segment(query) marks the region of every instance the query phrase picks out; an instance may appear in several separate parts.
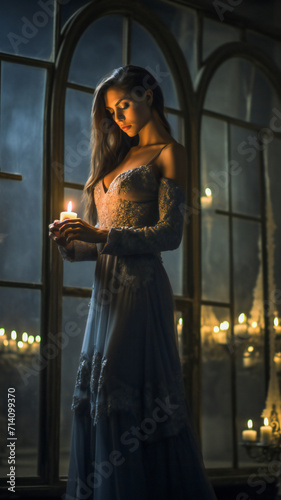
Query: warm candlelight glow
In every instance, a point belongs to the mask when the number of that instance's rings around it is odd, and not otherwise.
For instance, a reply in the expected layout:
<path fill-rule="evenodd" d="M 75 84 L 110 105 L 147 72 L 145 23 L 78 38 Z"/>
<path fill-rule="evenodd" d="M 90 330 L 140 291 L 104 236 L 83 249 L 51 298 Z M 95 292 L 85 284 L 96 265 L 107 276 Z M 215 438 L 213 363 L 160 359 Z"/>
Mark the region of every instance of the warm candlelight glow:
<path fill-rule="evenodd" d="M 267 426 L 268 426 L 268 418 L 264 418 L 264 425 Z"/>
<path fill-rule="evenodd" d="M 241 313 L 238 318 L 238 320 L 240 324 L 244 322 L 246 319 L 246 315 L 243 313 Z"/>
<path fill-rule="evenodd" d="M 28 343 L 31 344 L 34 342 L 34 336 L 30 335 L 28 338 Z"/>
<path fill-rule="evenodd" d="M 249 429 L 253 427 L 253 422 L 250 418 L 248 421 L 248 427 Z"/>
<path fill-rule="evenodd" d="M 17 338 L 17 334 L 15 330 L 14 329 L 11 333 L 11 339 L 15 340 Z"/>
<path fill-rule="evenodd" d="M 223 330 L 227 330 L 229 327 L 229 322 L 227 321 L 225 321 L 220 324 L 220 329 Z"/>
<path fill-rule="evenodd" d="M 215 333 L 219 332 L 219 327 L 217 326 L 216 325 L 213 329 L 213 330 Z"/>
<path fill-rule="evenodd" d="M 254 348 L 253 346 L 249 346 L 248 349 L 249 352 L 253 352 Z"/>
<path fill-rule="evenodd" d="M 60 221 L 63 221 L 65 219 L 73 219 L 77 218 L 77 213 L 73 212 L 72 211 L 72 203 L 70 200 L 67 206 L 67 211 L 64 211 L 60 213 Z"/>

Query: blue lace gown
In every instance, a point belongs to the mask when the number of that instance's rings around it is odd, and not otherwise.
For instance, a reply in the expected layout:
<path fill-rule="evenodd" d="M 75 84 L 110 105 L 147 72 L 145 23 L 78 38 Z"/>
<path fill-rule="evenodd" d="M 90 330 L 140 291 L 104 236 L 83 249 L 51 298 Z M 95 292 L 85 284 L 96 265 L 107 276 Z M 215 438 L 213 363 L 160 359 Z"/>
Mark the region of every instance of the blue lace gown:
<path fill-rule="evenodd" d="M 96 265 L 89 311 L 83 340 L 72 403 L 73 418 L 68 478 L 65 500 L 217 500 L 206 473 L 197 436 L 193 430 L 191 413 L 185 396 L 174 325 L 174 302 L 172 289 L 161 256 L 161 252 L 178 248 L 182 237 L 185 194 L 175 181 L 163 177 L 158 181 L 151 167 L 151 163 L 121 173 L 113 180 L 107 191 L 102 180 L 96 185 L 94 194 L 98 217 L 98 227 L 110 229 L 106 243 L 97 244 L 75 241 L 71 252 L 59 246 L 62 257 L 73 262 L 80 260 L 96 260 Z"/>

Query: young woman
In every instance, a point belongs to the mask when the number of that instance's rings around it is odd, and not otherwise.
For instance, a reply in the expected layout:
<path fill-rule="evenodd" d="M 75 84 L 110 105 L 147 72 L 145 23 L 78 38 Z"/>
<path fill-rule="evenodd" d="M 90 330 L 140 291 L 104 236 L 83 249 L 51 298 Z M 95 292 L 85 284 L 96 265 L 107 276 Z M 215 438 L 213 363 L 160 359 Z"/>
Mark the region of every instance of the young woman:
<path fill-rule="evenodd" d="M 115 70 L 101 81 L 95 90 L 92 112 L 92 149 L 91 174 L 84 188 L 84 195 L 87 202 L 85 219 L 57 221 L 50 225 L 50 235 L 57 244 L 62 256 L 72 262 L 82 260 L 95 260 L 96 264 L 89 312 L 80 357 L 72 404 L 73 418 L 70 460 L 66 496 L 66 500 L 212 500 L 216 498 L 206 473 L 197 437 L 193 429 L 191 413 L 185 397 L 181 368 L 174 327 L 174 302 L 172 289 L 161 256 L 161 252 L 176 249 L 181 243 L 184 221 L 184 208 L 187 177 L 187 157 L 185 148 L 172 137 L 170 127 L 164 115 L 163 93 L 154 78 L 145 68 L 129 65 Z"/>

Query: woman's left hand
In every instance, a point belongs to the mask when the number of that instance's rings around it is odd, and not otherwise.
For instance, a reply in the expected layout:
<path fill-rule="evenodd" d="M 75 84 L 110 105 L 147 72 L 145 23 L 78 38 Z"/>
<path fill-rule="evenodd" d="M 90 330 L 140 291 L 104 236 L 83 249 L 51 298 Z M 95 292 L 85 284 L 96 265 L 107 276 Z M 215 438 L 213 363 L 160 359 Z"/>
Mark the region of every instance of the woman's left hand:
<path fill-rule="evenodd" d="M 98 228 L 89 224 L 82 219 L 78 218 L 74 219 L 66 219 L 62 221 L 56 222 L 53 223 L 55 229 L 59 231 L 59 237 L 65 238 L 66 242 L 69 243 L 73 240 L 80 240 L 85 242 L 98 243 L 104 241 L 103 232 Z"/>

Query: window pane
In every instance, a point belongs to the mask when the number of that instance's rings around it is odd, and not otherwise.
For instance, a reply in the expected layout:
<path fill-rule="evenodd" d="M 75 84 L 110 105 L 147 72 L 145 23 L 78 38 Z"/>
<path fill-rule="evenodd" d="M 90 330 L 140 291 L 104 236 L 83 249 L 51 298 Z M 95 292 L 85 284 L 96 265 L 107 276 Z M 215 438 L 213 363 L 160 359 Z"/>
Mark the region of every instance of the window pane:
<path fill-rule="evenodd" d="M 201 203 L 203 209 L 209 207 L 213 209 L 228 210 L 228 204 L 229 172 L 227 166 L 227 127 L 224 121 L 212 118 L 207 116 L 203 116 L 201 128 L 201 183 L 200 190 L 202 194 Z"/>
<path fill-rule="evenodd" d="M 201 343 L 202 365 L 202 450 L 206 467 L 221 468 L 232 466 L 232 427 L 231 382 L 231 367 L 230 356 L 231 350 L 230 333 L 230 323 L 229 310 L 223 308 L 206 306 L 202 306 L 201 313 Z"/>
<path fill-rule="evenodd" d="M 65 112 L 65 146 L 64 159 L 65 181 L 77 183 L 84 185 L 88 178 L 90 170 L 90 160 L 91 154 L 90 145 L 91 123 L 91 112 L 93 96 L 90 94 L 70 89 L 67 89 L 66 95 Z"/>
<path fill-rule="evenodd" d="M 170 107 L 179 109 L 179 105 L 175 86 L 172 74 L 160 49 L 155 42 L 152 36 L 143 28 L 138 23 L 134 22 L 132 24 L 131 47 L 131 63 L 146 68 L 155 78 L 158 82 L 163 92 L 165 105 Z"/>
<path fill-rule="evenodd" d="M 281 222 L 280 199 L 281 173 L 280 165 L 281 151 L 281 140 L 276 138 L 274 139 L 265 150 L 265 171 L 266 177 L 267 199 L 268 236 L 268 238 L 271 243 L 268 252 L 268 258 L 269 274 L 271 278 L 269 296 L 272 306 L 274 302 L 274 307 L 276 314 L 279 318 L 279 328 L 275 327 L 279 336 L 281 332 L 281 296 L 280 292 L 281 288 L 281 261 L 280 257 L 281 253 Z"/>
<path fill-rule="evenodd" d="M 71 429 L 73 414 L 71 410 L 72 398 L 74 390 L 75 381 L 85 328 L 89 307 L 90 298 L 63 297 L 63 304 L 62 348 L 61 391 L 61 406 L 60 429 L 60 475 L 68 475 L 68 470 L 71 433 Z"/>
<path fill-rule="evenodd" d="M 256 32 L 250 31 L 246 31 L 246 39 L 248 43 L 253 45 L 260 49 L 271 58 L 272 58 L 281 70 L 281 43 L 269 37 L 267 37 Z"/>
<path fill-rule="evenodd" d="M 52 53 L 53 33 L 54 11 L 54 0 L 39 2 L 36 0 L 31 0 L 23 2 L 22 0 L 9 0 L 9 2 L 5 2 L 5 8 L 2 3 L 2 10 L 0 18 L 0 51 L 16 55 L 37 58 L 35 59 L 50 60 Z"/>
<path fill-rule="evenodd" d="M 84 261 L 70 262 L 66 260 L 63 260 L 63 282 L 64 286 L 79 287 L 83 287 L 90 288 L 93 282 L 95 269 L 95 261 Z M 64 208 L 67 209 L 68 202 L 72 200 L 72 211 L 77 213 L 77 217 L 84 219 L 83 218 L 84 210 L 84 206 L 81 201 L 82 190 L 73 189 L 65 188 Z"/>
<path fill-rule="evenodd" d="M 239 41 L 240 34 L 239 30 L 230 26 L 214 20 L 208 18 L 204 18 L 203 23 L 203 49 L 202 60 L 206 59 L 214 50 L 223 45 L 230 42 Z"/>
<path fill-rule="evenodd" d="M 40 339 L 32 343 L 26 342 L 25 338 L 40 336 L 40 321 L 41 299 L 40 291 L 2 287 L 0 291 L 0 328 L 5 330 L 5 334 L 0 336 L 0 390 L 1 394 L 0 413 L 0 423 L 2 428 L 1 451 L 1 456 L 8 457 L 8 451 L 6 437 L 8 437 L 7 430 L 7 410 L 8 388 L 15 388 L 16 441 L 16 476 L 37 476 L 38 438 L 40 360 Z M 6 474 L 10 472 L 6 457 L 4 458 L 0 476 L 7 478 Z M 16 344 L 22 340 L 21 348 Z"/>
<path fill-rule="evenodd" d="M 174 294 L 179 295 L 183 295 L 183 239 L 180 245 L 177 249 L 170 251 L 165 251 L 161 253 L 164 266 L 168 275 Z"/>
<path fill-rule="evenodd" d="M 171 127 L 171 132 L 173 137 L 180 143 L 184 145 L 184 130 L 183 128 L 184 126 L 182 117 L 171 113 L 167 113 L 167 119 Z"/>
<path fill-rule="evenodd" d="M 234 314 L 237 321 L 240 314 L 244 313 L 250 321 L 261 321 L 263 324 L 263 283 L 261 237 L 261 228 L 260 224 L 255 222 L 233 218 L 233 249 L 234 271 Z"/>
<path fill-rule="evenodd" d="M 255 123 L 262 126 L 268 126 L 272 116 L 272 108 L 278 105 L 279 100 L 271 85 L 262 73 L 251 63 L 243 59 L 237 58 L 231 58 L 225 62 L 218 68 L 213 77 L 209 86 L 205 99 L 204 108 L 215 112 L 220 113 L 249 122 Z"/>
<path fill-rule="evenodd" d="M 232 162 L 235 162 L 236 167 L 234 171 L 236 174 L 231 176 L 232 195 L 232 211 L 255 216 L 260 216 L 261 198 L 260 173 L 260 154 L 258 148 L 249 145 L 254 143 L 258 144 L 258 135 L 255 131 L 231 125 L 230 152 Z"/>
<path fill-rule="evenodd" d="M 6 216 L 1 218 L 0 228 L 1 238 L 1 252 L 2 264 L 0 274 L 0 279 L 7 280 L 41 282 L 42 222 L 42 159 L 43 137 L 43 119 L 45 92 L 45 70 L 11 63 L 2 63 L 1 111 L 0 166 L 3 172 L 18 173 L 22 175 L 22 181 L 1 179 L 0 212 Z"/>
<path fill-rule="evenodd" d="M 235 335 L 236 353 L 236 386 L 238 438 L 238 442 L 242 442 L 242 431 L 246 429 L 249 418 L 253 421 L 253 429 L 257 430 L 259 440 L 259 428 L 263 423 L 261 416 L 262 411 L 265 406 L 265 398 L 266 392 L 264 362 L 264 338 L 263 315 L 261 321 L 257 321 L 257 327 L 252 327 L 253 322 L 249 320 L 248 327 L 245 323 L 239 324 L 236 319 L 235 332 L 240 327 Z M 248 465 L 250 463 L 254 465 L 255 462 L 249 458 L 244 448 L 239 445 L 239 458 L 240 466 Z M 248 328 L 242 329 L 243 326 Z M 260 290 L 255 290 L 255 293 Z M 252 308 L 254 310 L 254 303 Z"/>
<path fill-rule="evenodd" d="M 228 217 L 221 215 L 213 215 L 209 210 L 203 210 L 201 218 L 201 250 L 202 258 L 201 262 L 202 274 L 202 299 L 207 300 L 229 302 L 229 236 Z"/>
<path fill-rule="evenodd" d="M 252 419 L 257 431 L 262 423 L 260 416 L 265 404 L 265 396 L 264 349 L 264 311 L 263 288 L 263 260 L 261 248 L 261 227 L 259 223 L 244 220 L 234 219 L 233 224 L 234 285 L 234 314 L 235 320 L 234 329 L 236 348 L 237 405 L 238 425 L 238 437 L 240 442 L 242 438 L 242 430 L 247 428 L 248 419 Z M 245 449 L 241 447 L 240 454 L 241 466 L 249 462 Z M 254 389 L 259 386 L 258 392 Z"/>
<path fill-rule="evenodd" d="M 183 6 L 167 4 L 161 0 L 142 0 L 142 3 L 145 3 L 147 8 L 151 9 L 166 25 L 174 36 L 183 53 L 192 78 L 194 80 L 197 73 L 197 45 L 196 41 L 197 37 L 197 19 L 196 12 Z"/>
<path fill-rule="evenodd" d="M 103 17 L 92 24 L 82 35 L 76 47 L 70 67 L 68 81 L 95 88 L 99 80 L 109 72 L 118 67 L 122 66 L 122 44 L 123 22 L 123 16 L 113 15 Z"/>

